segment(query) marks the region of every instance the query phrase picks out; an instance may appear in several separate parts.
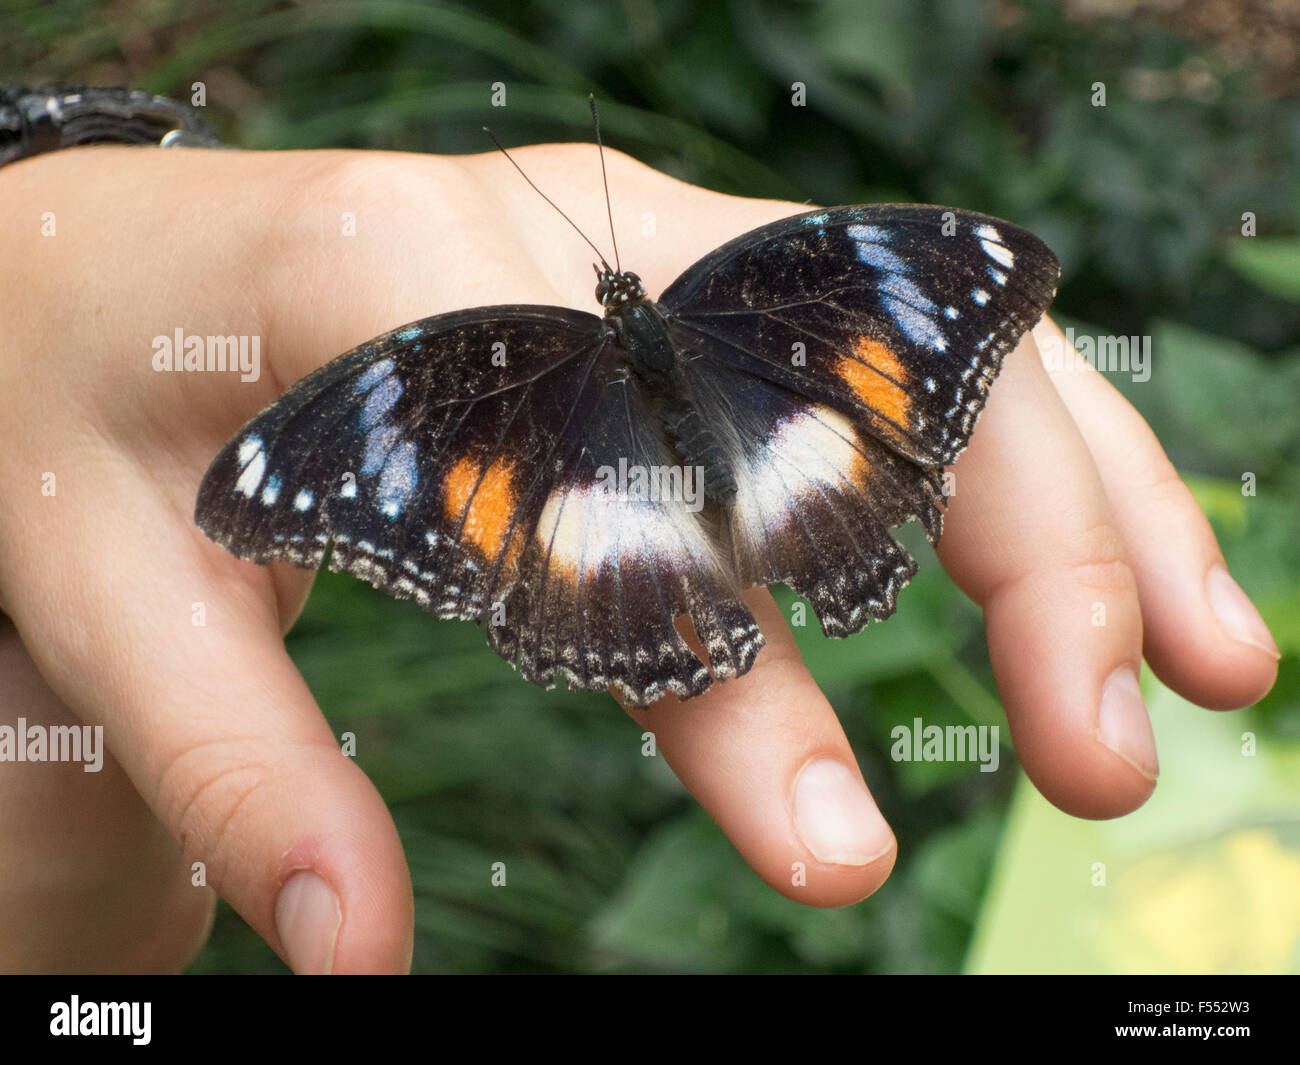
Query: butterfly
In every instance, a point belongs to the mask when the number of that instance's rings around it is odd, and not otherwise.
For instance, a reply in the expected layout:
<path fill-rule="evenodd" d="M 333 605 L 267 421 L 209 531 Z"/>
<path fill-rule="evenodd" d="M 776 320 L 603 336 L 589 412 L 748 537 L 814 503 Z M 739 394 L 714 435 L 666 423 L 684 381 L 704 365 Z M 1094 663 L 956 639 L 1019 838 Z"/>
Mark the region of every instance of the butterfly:
<path fill-rule="evenodd" d="M 478 620 L 492 649 L 537 685 L 617 691 L 628 703 L 645 706 L 669 692 L 688 698 L 748 671 L 765 641 L 741 596 L 746 587 L 784 583 L 809 602 L 827 636 L 843 637 L 889 615 L 918 565 L 889 530 L 916 519 L 934 544 L 942 530 L 943 469 L 965 449 L 1005 355 L 1038 320 L 1055 294 L 1060 264 L 1041 239 L 1000 219 L 961 210 L 922 205 L 867 205 L 805 211 L 742 234 L 700 259 L 652 301 L 636 274 L 600 260 L 595 293 L 602 315 L 556 306 L 508 305 L 474 308 L 422 319 L 374 338 L 309 374 L 241 428 L 212 462 L 197 494 L 196 521 L 205 534 L 241 558 L 318 568 L 331 545 L 329 564 L 443 618 Z M 697 657 L 674 623 L 686 614 L 709 661 Z"/>

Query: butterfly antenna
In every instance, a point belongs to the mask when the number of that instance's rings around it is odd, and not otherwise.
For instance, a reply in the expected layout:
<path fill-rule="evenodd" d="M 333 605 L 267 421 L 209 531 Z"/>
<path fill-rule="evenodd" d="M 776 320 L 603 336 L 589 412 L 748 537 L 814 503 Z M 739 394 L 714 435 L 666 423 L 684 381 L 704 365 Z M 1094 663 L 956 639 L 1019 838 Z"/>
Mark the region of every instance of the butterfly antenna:
<path fill-rule="evenodd" d="M 608 269 L 608 262 L 600 251 L 579 227 L 570 219 L 568 215 L 555 204 L 527 175 L 488 127 L 482 126 L 483 131 L 489 136 L 495 146 L 509 161 L 533 190 L 537 192 L 578 234 L 592 249 L 600 260 L 601 264 Z"/>
<path fill-rule="evenodd" d="M 611 237 L 616 258 L 615 268 L 621 272 L 621 267 L 612 217 L 612 210 L 600 129 L 596 102 L 594 93 L 589 93 L 589 101 L 600 159 Z"/>

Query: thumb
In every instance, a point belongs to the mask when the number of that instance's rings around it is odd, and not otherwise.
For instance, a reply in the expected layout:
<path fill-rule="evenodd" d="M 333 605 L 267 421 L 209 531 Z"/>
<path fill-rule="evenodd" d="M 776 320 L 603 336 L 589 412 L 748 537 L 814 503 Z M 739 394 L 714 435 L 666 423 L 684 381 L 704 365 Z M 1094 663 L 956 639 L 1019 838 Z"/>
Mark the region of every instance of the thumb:
<path fill-rule="evenodd" d="M 34 557 L 57 558 L 60 565 L 29 570 L 20 581 L 5 573 L 6 604 L 48 683 L 87 724 L 103 724 L 105 740 L 152 810 L 179 842 L 189 862 L 297 972 L 401 972 L 409 969 L 413 932 L 412 888 L 395 826 L 376 788 L 340 748 L 284 647 L 269 574 L 224 556 L 143 499 L 119 498 L 117 507 L 98 511 L 94 541 L 70 537 Z M 138 568 L 126 552 L 105 551 L 106 545 L 138 544 L 141 527 L 155 530 Z M 196 604 L 203 604 L 204 625 L 195 625 Z M 168 572 L 159 571 L 157 559 L 169 560 Z"/>

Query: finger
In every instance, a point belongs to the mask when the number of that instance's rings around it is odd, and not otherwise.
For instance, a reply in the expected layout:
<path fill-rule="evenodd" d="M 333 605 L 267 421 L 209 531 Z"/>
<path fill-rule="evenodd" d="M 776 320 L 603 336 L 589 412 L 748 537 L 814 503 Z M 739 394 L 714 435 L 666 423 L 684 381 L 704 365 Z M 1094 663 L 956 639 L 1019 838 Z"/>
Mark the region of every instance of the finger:
<path fill-rule="evenodd" d="M 1158 767 L 1153 735 L 1137 683 L 1143 632 L 1136 588 L 1102 483 L 1081 436 L 1047 376 L 1030 335 L 1008 357 L 969 448 L 958 461 L 939 556 L 954 579 L 984 609 L 992 664 L 1017 750 L 1029 776 L 1048 799 L 1068 813 L 1090 817 L 1113 817 L 1141 805 L 1154 787 Z"/>
<path fill-rule="evenodd" d="M 628 713 L 655 737 L 657 749 L 750 865 L 773 888 L 793 900 L 822 907 L 853 903 L 873 893 L 888 878 L 897 854 L 895 838 L 872 799 L 839 722 L 804 666 L 781 612 L 765 589 L 747 594 L 747 602 L 768 641 L 748 675 L 714 685 L 707 693 L 683 703 L 670 695 L 646 708 L 627 707 Z"/>
<path fill-rule="evenodd" d="M 413 930 L 411 885 L 394 824 L 377 791 L 338 745 L 283 646 L 270 580 L 263 571 L 227 558 L 150 506 L 150 492 L 122 477 L 110 483 L 117 505 L 97 513 L 93 549 L 61 531 L 83 527 L 74 516 L 76 483 L 60 492 L 61 519 L 43 531 L 60 567 L 6 582 L 20 631 L 48 682 L 84 722 L 104 724 L 106 741 L 153 811 L 181 843 L 189 863 L 201 862 L 206 878 L 297 972 L 405 971 L 409 964 Z M 152 531 L 149 549 L 170 562 L 166 577 L 154 576 L 152 557 L 129 563 L 141 527 Z M 84 631 L 83 618 L 112 619 L 101 630 Z M 194 625 L 196 603 L 205 609 L 204 625 Z"/>
<path fill-rule="evenodd" d="M 1277 675 L 1278 649 L 1263 619 L 1229 574 L 1211 527 L 1145 421 L 1117 390 L 1075 351 L 1055 324 L 1044 319 L 1034 333 L 1041 351 L 1060 357 L 1046 359 L 1051 380 L 1085 439 L 1112 504 L 1114 519 L 1135 574 L 1144 623 L 1144 654 L 1153 671 L 1172 688 L 1199 705 L 1217 709 L 1235 709 L 1258 701 L 1272 687 Z"/>
<path fill-rule="evenodd" d="M 180 972 L 206 940 L 216 902 L 212 891 L 191 889 L 179 847 L 149 810 L 114 759 L 82 729 L 67 761 L 0 761 L 0 870 L 0 972 Z M 48 737 L 43 757 L 53 757 L 54 730 L 80 729 L 80 723 L 45 684 L 9 620 L 0 615 L 0 723 L 34 740 L 37 735 Z"/>

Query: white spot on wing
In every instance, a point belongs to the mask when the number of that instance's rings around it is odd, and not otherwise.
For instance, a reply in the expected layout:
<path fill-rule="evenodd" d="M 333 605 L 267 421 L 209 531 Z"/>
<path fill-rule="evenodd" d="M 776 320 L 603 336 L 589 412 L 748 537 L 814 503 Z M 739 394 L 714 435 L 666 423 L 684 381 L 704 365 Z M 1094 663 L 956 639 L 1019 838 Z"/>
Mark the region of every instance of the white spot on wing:
<path fill-rule="evenodd" d="M 261 438 L 255 435 L 251 435 L 241 442 L 238 451 L 238 460 L 243 467 L 262 449 L 263 445 Z"/>
<path fill-rule="evenodd" d="M 598 483 L 550 495 L 536 525 L 536 536 L 544 552 L 549 550 L 552 567 L 571 568 L 581 574 L 592 574 L 605 565 L 623 565 L 643 559 L 648 549 L 658 561 L 685 567 L 693 559 L 708 564 L 714 553 L 695 515 L 679 503 L 620 497 L 617 490 Z"/>
<path fill-rule="evenodd" d="M 981 241 L 981 245 L 986 254 L 1000 265 L 1009 269 L 1014 265 L 1014 254 L 1005 246 L 986 239 Z"/>
<path fill-rule="evenodd" d="M 246 497 L 251 499 L 260 484 L 266 468 L 267 462 L 265 454 L 259 449 L 245 468 L 236 482 L 235 489 Z"/>
<path fill-rule="evenodd" d="M 905 271 L 908 267 L 904 260 L 884 245 L 889 239 L 885 231 L 878 227 L 857 224 L 846 227 L 845 233 L 857 244 L 857 256 L 859 260 L 877 269 L 891 274 Z"/>
<path fill-rule="evenodd" d="M 752 458 L 738 479 L 740 486 L 737 503 L 742 528 L 751 541 L 751 551 L 766 541 L 771 525 L 794 519 L 795 510 L 803 501 L 820 497 L 823 491 L 854 491 L 860 488 L 861 464 L 865 461 L 858 448 L 857 435 L 848 419 L 828 408 L 817 406 L 804 411 L 782 423 L 760 452 Z"/>
<path fill-rule="evenodd" d="M 396 517 L 406 505 L 418 482 L 415 444 L 408 440 L 403 440 L 393 447 L 386 458 L 379 480 L 378 494 L 381 512 L 390 517 Z"/>

